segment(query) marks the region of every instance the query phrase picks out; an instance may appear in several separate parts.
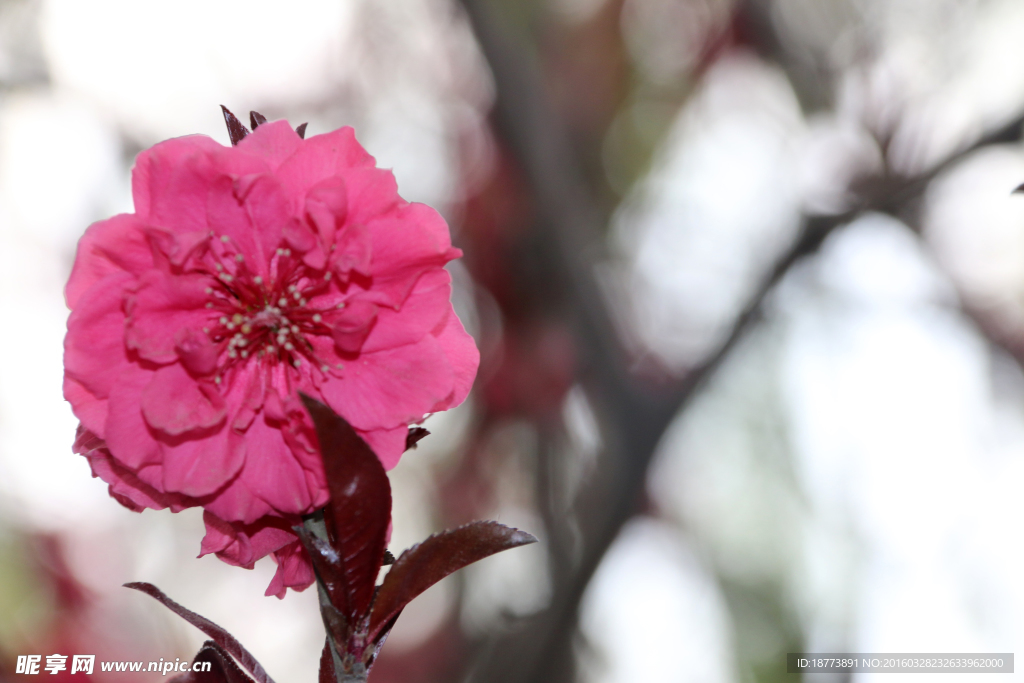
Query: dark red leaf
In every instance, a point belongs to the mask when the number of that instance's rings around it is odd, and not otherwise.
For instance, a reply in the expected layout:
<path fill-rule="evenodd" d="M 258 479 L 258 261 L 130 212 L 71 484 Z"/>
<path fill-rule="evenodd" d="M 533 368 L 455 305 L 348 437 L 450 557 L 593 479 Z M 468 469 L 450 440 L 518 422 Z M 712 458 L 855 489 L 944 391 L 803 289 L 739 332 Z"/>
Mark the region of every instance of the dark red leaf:
<path fill-rule="evenodd" d="M 228 110 L 224 105 L 221 105 L 226 125 L 229 133 L 229 137 L 233 146 L 237 144 L 250 133 L 233 113 Z"/>
<path fill-rule="evenodd" d="M 377 456 L 348 423 L 329 408 L 305 395 L 301 397 L 315 424 L 331 498 L 325 516 L 332 543 L 338 554 L 343 576 L 344 595 L 331 597 L 335 607 L 353 624 L 366 614 L 373 598 L 376 579 L 384 557 L 386 536 L 391 514 L 391 492 L 388 478 Z"/>
<path fill-rule="evenodd" d="M 1012 193 L 1024 193 L 1024 184 L 1021 184 L 1014 189 Z"/>
<path fill-rule="evenodd" d="M 347 581 L 340 555 L 336 549 L 305 526 L 305 525 L 293 527 L 294 532 L 298 535 L 311 559 L 318 581 L 327 592 L 329 603 L 321 605 L 325 626 L 337 642 L 343 643 L 347 641 L 349 625 L 347 616 L 332 605 L 337 604 L 347 604 L 348 598 Z M 326 611 L 329 606 L 333 612 Z"/>
<path fill-rule="evenodd" d="M 396 558 L 394 556 L 389 550 L 385 550 L 384 556 L 383 560 L 382 565 L 390 565 L 394 563 Z"/>
<path fill-rule="evenodd" d="M 171 599 L 153 585 L 145 582 L 124 583 L 124 586 L 147 594 L 160 602 L 211 638 L 214 643 L 222 648 L 239 662 L 251 673 L 258 683 L 273 683 L 273 681 L 254 657 L 227 631 L 213 622 L 189 610 Z"/>
<path fill-rule="evenodd" d="M 304 139 L 305 134 L 308 123 L 301 123 L 295 130 L 300 138 Z"/>
<path fill-rule="evenodd" d="M 253 683 L 252 679 L 248 676 L 237 666 L 228 653 L 213 641 L 206 641 L 193 660 L 192 669 L 193 670 L 170 679 L 167 683 Z M 210 670 L 206 671 L 204 666 L 201 670 L 196 670 L 196 663 L 210 663 Z"/>
<path fill-rule="evenodd" d="M 416 447 L 416 444 L 422 439 L 430 434 L 428 430 L 422 427 L 411 427 L 408 432 L 406 443 L 406 450 Z"/>
<path fill-rule="evenodd" d="M 250 122 L 252 130 L 255 131 L 257 127 L 267 121 L 266 117 L 259 113 L 255 111 L 250 111 Z"/>
<path fill-rule="evenodd" d="M 492 521 L 472 523 L 436 534 L 407 550 L 398 558 L 383 581 L 374 603 L 370 621 L 369 641 L 373 642 L 384 630 L 392 619 L 413 599 L 445 577 L 461 568 L 501 551 L 536 542 L 536 538 L 530 534 Z"/>
<path fill-rule="evenodd" d="M 333 656 L 331 652 L 329 643 L 325 640 L 324 647 L 321 654 L 318 679 L 319 683 L 336 683 L 335 670 Z"/>

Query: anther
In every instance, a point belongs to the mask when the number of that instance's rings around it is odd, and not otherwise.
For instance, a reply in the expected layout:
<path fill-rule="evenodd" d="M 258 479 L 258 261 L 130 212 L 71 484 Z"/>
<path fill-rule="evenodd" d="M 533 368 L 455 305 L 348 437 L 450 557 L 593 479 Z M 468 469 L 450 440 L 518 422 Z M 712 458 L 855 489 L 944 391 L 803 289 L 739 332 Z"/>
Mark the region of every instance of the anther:
<path fill-rule="evenodd" d="M 263 281 L 261 276 L 255 276 L 253 279 L 254 283 L 258 285 L 262 284 Z"/>
<path fill-rule="evenodd" d="M 314 314 L 312 318 L 312 320 L 316 323 L 320 323 L 323 317 L 319 314 Z"/>
<path fill-rule="evenodd" d="M 231 240 L 230 239 L 227 235 L 221 235 L 220 239 L 222 243 L 227 243 Z"/>
<path fill-rule="evenodd" d="M 285 306 L 289 303 L 285 297 L 281 297 L 278 301 L 279 306 Z"/>

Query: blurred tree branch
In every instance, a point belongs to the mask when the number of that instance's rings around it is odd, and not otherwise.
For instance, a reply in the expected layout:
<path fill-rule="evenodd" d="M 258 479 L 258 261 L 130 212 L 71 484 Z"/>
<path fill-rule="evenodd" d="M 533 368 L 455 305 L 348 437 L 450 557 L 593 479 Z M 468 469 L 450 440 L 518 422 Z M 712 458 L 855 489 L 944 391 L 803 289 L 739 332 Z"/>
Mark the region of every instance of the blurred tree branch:
<path fill-rule="evenodd" d="M 597 413 L 606 445 L 600 466 L 575 503 L 583 543 L 580 559 L 575 565 L 554 572 L 551 604 L 522 628 L 491 642 L 469 678 L 495 683 L 571 681 L 577 610 L 589 581 L 624 523 L 633 515 L 643 494 L 648 465 L 667 426 L 695 395 L 753 325 L 768 294 L 798 260 L 815 252 L 833 231 L 866 212 L 886 212 L 915 226 L 912 215 L 930 181 L 979 147 L 1019 139 L 1024 116 L 987 135 L 916 177 L 905 178 L 886 175 L 864 180 L 855 207 L 837 215 L 805 216 L 797 239 L 776 258 L 761 286 L 748 300 L 719 348 L 677 382 L 659 385 L 630 374 L 630 357 L 620 342 L 591 266 L 603 260 L 603 235 L 608 216 L 602 214 L 572 152 L 564 126 L 547 103 L 535 55 L 497 20 L 488 0 L 461 0 L 495 79 L 497 94 L 494 115 L 495 126 L 524 172 L 537 207 L 537 228 L 546 236 L 540 243 L 552 277 L 567 291 L 566 314 L 572 316 L 582 361 L 581 380 Z M 762 56 L 780 64 L 794 82 L 808 83 L 808 77 L 788 61 L 766 15 L 765 2 L 740 3 L 740 12 L 749 4 L 753 28 L 761 35 L 753 47 L 764 48 Z M 1024 347 L 992 337 L 1024 363 Z M 993 335 L 993 326 L 974 313 L 981 329 Z M 822 97 L 805 93 L 802 102 L 823 103 Z M 565 536 L 556 530 L 548 536 L 553 539 Z"/>

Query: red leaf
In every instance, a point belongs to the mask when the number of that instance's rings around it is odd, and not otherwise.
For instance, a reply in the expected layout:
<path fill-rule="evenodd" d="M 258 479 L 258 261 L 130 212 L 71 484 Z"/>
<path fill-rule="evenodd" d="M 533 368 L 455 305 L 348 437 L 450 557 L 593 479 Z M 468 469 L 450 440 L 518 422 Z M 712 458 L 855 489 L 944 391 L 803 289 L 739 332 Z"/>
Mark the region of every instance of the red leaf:
<path fill-rule="evenodd" d="M 157 600 L 210 637 L 213 642 L 237 660 L 251 673 L 258 683 L 274 683 L 255 658 L 227 631 L 213 622 L 191 611 L 172 600 L 155 586 L 145 582 L 124 583 L 124 586 L 145 593 Z"/>
<path fill-rule="evenodd" d="M 331 596 L 333 605 L 348 618 L 349 624 L 354 624 L 368 612 L 373 597 L 376 579 L 384 557 L 386 537 L 391 511 L 391 496 L 389 480 L 377 456 L 346 421 L 326 406 L 302 394 L 302 398 L 315 424 L 331 498 L 325 516 L 332 546 L 337 552 L 342 574 L 340 586 L 343 590 L 341 595 Z"/>
<path fill-rule="evenodd" d="M 233 146 L 238 144 L 241 140 L 249 134 L 249 132 L 233 113 L 228 110 L 224 105 L 221 105 L 226 125 L 229 133 L 229 137 Z"/>
<path fill-rule="evenodd" d="M 329 643 L 325 640 L 324 647 L 321 654 L 318 681 L 321 683 L 336 683 L 335 669 L 334 665 L 333 656 L 330 649 Z"/>
<path fill-rule="evenodd" d="M 257 127 L 267 121 L 266 117 L 259 113 L 255 111 L 250 111 L 250 122 L 252 130 L 255 131 Z"/>
<path fill-rule="evenodd" d="M 382 583 L 373 606 L 370 621 L 369 642 L 374 642 L 394 618 L 411 600 L 448 575 L 470 564 L 501 551 L 536 542 L 536 538 L 530 534 L 492 521 L 472 523 L 436 534 L 407 550 L 397 559 Z"/>
<path fill-rule="evenodd" d="M 213 641 L 206 641 L 193 660 L 192 671 L 175 677 L 169 680 L 168 683 L 253 683 L 251 678 L 244 673 L 235 663 L 226 651 Z M 210 662 L 210 670 L 197 670 L 195 665 L 204 662 Z"/>
<path fill-rule="evenodd" d="M 408 450 L 416 447 L 417 443 L 422 439 L 430 434 L 428 430 L 422 427 L 416 426 L 418 427 L 410 427 L 406 440 L 406 450 Z"/>

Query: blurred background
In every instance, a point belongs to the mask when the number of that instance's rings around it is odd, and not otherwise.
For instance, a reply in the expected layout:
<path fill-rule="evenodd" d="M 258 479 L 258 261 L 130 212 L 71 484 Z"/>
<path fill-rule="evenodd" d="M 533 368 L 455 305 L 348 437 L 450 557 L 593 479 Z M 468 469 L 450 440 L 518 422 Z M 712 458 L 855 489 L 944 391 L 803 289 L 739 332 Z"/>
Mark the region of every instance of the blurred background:
<path fill-rule="evenodd" d="M 274 567 L 268 558 L 249 572 L 196 556 L 204 528 L 198 511 L 134 513 L 119 506 L 71 448 L 76 422 L 61 397 L 64 286 L 78 237 L 90 222 L 132 209 L 128 174 L 138 151 L 168 137 L 200 132 L 228 144 L 219 106 L 308 124 L 311 135 L 350 125 L 381 166 L 393 168 L 403 197 L 437 207 L 466 256 L 452 266 L 456 307 L 481 348 L 481 370 L 469 402 L 426 423 L 432 433 L 389 474 L 395 491 L 393 552 L 444 528 L 482 517 L 527 529 L 543 542 L 486 560 L 445 580 L 406 609 L 371 677 L 372 683 L 454 681 L 517 683 L 765 682 L 786 680 L 786 652 L 1024 652 L 1024 197 L 1011 192 L 1024 181 L 1024 4 L 1016 0 L 458 0 L 0 0 L 0 318 L 13 324 L 0 338 L 0 680 L 11 680 L 17 654 L 96 654 L 99 660 L 191 659 L 204 636 L 151 600 L 119 585 L 146 580 L 235 633 L 279 683 L 314 681 L 323 636 L 313 592 L 263 598 Z"/>

